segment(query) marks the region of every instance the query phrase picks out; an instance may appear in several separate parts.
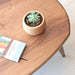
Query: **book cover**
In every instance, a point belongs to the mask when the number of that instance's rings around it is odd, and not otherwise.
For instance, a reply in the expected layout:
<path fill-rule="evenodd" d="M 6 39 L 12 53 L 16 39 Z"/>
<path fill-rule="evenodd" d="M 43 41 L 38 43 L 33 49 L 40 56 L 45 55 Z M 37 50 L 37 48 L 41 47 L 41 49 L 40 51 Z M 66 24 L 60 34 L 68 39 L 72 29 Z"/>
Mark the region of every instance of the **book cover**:
<path fill-rule="evenodd" d="M 21 42 L 16 40 L 14 40 L 10 38 L 0 35 L 0 57 L 3 57 L 16 62 L 19 62 L 21 56 L 26 46 L 26 43 Z"/>

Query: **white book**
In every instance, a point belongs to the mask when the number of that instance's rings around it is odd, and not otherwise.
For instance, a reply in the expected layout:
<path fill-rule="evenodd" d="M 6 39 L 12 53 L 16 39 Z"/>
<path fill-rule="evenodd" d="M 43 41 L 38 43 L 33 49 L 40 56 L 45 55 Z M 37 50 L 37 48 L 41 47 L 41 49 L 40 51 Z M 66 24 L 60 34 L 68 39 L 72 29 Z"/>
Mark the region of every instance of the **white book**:
<path fill-rule="evenodd" d="M 0 57 L 3 57 L 16 62 L 20 62 L 19 61 L 24 50 L 26 46 L 26 43 L 21 42 L 16 40 L 14 40 L 10 38 L 0 35 Z"/>

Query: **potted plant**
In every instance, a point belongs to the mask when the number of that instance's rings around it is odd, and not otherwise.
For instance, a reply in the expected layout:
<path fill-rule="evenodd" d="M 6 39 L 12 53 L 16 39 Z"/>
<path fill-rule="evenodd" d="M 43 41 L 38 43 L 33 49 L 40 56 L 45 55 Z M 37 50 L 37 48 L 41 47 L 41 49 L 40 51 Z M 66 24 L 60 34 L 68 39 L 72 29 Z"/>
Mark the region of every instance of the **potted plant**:
<path fill-rule="evenodd" d="M 23 27 L 26 32 L 31 35 L 37 35 L 44 31 L 45 27 L 45 23 L 43 14 L 37 11 L 30 11 L 24 15 L 23 20 Z"/>

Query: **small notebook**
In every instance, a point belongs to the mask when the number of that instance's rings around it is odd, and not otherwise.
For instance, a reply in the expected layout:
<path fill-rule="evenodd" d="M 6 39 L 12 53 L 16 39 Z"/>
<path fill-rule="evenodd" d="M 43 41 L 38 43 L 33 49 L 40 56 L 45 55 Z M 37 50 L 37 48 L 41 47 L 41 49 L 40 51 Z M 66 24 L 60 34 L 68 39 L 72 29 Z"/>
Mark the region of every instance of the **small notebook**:
<path fill-rule="evenodd" d="M 21 42 L 16 40 L 14 40 L 10 38 L 0 35 L 0 57 L 3 57 L 16 62 L 19 62 L 21 56 L 26 46 L 26 43 Z"/>

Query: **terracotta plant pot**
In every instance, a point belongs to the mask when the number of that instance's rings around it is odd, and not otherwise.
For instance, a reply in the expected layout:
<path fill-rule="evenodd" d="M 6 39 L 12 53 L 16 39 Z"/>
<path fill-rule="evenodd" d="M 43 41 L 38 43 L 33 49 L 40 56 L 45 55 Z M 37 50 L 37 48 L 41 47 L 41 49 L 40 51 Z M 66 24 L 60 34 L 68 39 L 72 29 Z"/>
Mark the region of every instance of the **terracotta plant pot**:
<path fill-rule="evenodd" d="M 42 20 L 41 24 L 35 27 L 31 27 L 26 24 L 25 19 L 27 15 L 31 12 L 33 11 L 30 11 L 24 15 L 23 20 L 23 27 L 26 32 L 31 35 L 37 35 L 43 32 L 45 28 L 45 23 L 43 14 L 37 11 L 35 12 L 37 12 L 41 15 L 43 20 Z"/>

